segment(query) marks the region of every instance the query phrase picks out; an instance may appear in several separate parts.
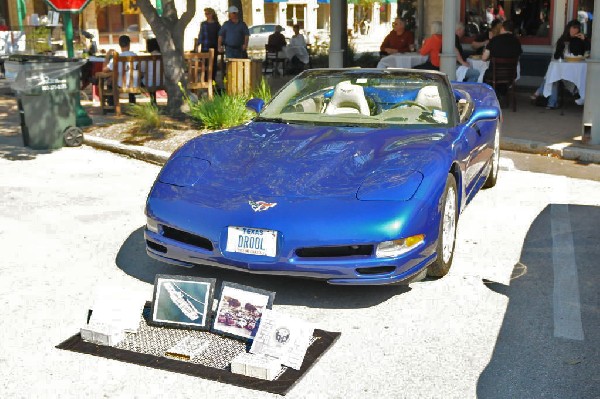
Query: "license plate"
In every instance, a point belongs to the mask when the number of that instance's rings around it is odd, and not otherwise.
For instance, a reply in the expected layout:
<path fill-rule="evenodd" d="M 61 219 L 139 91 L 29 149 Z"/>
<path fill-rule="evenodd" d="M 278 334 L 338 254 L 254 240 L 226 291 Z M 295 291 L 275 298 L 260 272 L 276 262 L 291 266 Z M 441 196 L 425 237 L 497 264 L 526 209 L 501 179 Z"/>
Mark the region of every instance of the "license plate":
<path fill-rule="evenodd" d="M 226 251 L 233 252 L 272 257 L 276 257 L 277 231 L 263 229 L 242 227 L 229 226 L 226 247 Z"/>

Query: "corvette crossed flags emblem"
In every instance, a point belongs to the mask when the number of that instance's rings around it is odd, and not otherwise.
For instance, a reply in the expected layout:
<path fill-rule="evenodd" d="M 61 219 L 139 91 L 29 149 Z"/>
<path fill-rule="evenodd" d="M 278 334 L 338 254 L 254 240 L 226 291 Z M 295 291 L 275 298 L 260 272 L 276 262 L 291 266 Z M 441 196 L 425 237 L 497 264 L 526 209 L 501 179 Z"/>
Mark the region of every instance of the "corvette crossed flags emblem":
<path fill-rule="evenodd" d="M 265 211 L 277 205 L 277 203 L 270 203 L 263 201 L 250 201 L 252 200 L 248 201 L 249 204 L 255 212 Z"/>

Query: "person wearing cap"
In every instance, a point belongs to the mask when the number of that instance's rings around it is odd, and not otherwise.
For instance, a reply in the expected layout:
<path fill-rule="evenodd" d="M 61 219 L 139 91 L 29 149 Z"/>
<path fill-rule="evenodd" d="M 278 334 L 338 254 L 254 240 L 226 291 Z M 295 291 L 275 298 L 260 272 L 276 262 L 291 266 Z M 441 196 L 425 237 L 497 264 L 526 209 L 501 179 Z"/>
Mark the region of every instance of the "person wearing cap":
<path fill-rule="evenodd" d="M 281 32 L 283 31 L 283 27 L 278 24 L 275 28 L 275 32 L 268 36 L 267 45 L 266 45 L 268 51 L 277 53 L 281 52 L 286 45 L 287 44 L 285 36 Z M 283 57 L 286 55 L 280 55 Z"/>
<path fill-rule="evenodd" d="M 226 58 L 247 58 L 247 50 L 249 38 L 249 31 L 247 25 L 239 19 L 238 8 L 234 6 L 230 6 L 228 9 L 229 20 L 224 23 L 219 32 L 218 45 L 219 51 L 225 53 Z"/>

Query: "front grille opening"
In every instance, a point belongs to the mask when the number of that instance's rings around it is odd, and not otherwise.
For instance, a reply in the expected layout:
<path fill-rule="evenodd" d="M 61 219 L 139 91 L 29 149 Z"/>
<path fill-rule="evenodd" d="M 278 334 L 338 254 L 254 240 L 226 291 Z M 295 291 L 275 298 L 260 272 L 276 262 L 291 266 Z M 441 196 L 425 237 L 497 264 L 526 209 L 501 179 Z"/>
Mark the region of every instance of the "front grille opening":
<path fill-rule="evenodd" d="M 308 258 L 331 257 L 343 257 L 364 255 L 371 255 L 373 252 L 373 245 L 350 245 L 346 246 L 315 247 L 299 248 L 296 252 L 297 257 Z"/>
<path fill-rule="evenodd" d="M 146 240 L 146 243 L 149 248 L 153 250 L 161 253 L 165 253 L 167 252 L 167 248 L 164 246 L 148 240 Z"/>
<path fill-rule="evenodd" d="M 395 271 L 396 267 L 394 266 L 380 266 L 378 267 L 358 268 L 356 269 L 357 273 L 365 275 L 386 274 L 388 274 L 394 271 Z"/>
<path fill-rule="evenodd" d="M 213 250 L 213 246 L 211 241 L 204 237 L 196 235 L 176 229 L 167 226 L 163 226 L 163 236 L 174 240 L 194 246 L 199 247 L 211 251 Z"/>

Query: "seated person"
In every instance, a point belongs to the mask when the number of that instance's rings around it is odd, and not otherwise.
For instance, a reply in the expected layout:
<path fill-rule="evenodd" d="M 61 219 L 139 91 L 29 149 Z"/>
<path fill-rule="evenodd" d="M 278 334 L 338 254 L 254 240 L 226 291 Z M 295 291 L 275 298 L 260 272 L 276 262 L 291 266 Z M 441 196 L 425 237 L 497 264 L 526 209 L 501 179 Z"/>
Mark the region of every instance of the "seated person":
<path fill-rule="evenodd" d="M 469 63 L 466 60 L 467 58 L 461 45 L 460 40 L 465 34 L 465 27 L 463 23 L 459 22 L 456 25 L 455 43 L 455 47 L 456 59 L 459 66 L 463 66 L 467 68 L 464 79 L 463 81 L 472 82 L 477 82 L 480 74 L 479 71 L 471 67 Z"/>
<path fill-rule="evenodd" d="M 290 69 L 292 73 L 297 73 L 304 70 L 305 66 L 309 63 L 309 56 L 306 43 L 304 36 L 300 32 L 300 28 L 298 24 L 293 26 L 294 34 L 291 39 L 290 43 L 287 47 L 287 57 L 290 62 Z"/>
<path fill-rule="evenodd" d="M 492 21 L 492 22 L 489 30 L 483 32 L 477 36 L 474 40 L 471 45 L 474 51 L 474 55 L 481 55 L 492 38 L 500 33 L 502 22 L 499 18 Z"/>
<path fill-rule="evenodd" d="M 278 24 L 275 28 L 275 32 L 268 36 L 268 42 L 267 40 L 266 51 L 273 52 L 277 53 L 278 58 L 284 58 L 285 56 L 282 51 L 287 43 L 285 37 L 281 32 L 283 31 L 283 27 Z"/>
<path fill-rule="evenodd" d="M 137 53 L 130 51 L 130 37 L 126 35 L 121 35 L 119 38 L 119 45 L 121 49 L 121 53 L 118 54 L 121 56 L 135 56 Z M 107 64 L 103 69 L 103 72 L 111 72 L 113 69 L 113 58 L 111 57 Z M 129 97 L 129 103 L 136 103 L 136 99 L 134 94 L 130 92 Z M 135 72 L 133 86 L 138 86 L 138 74 Z M 118 74 L 122 77 L 123 71 L 121 70 L 122 66 L 120 63 Z M 113 105 L 112 96 L 109 100 L 109 105 Z M 112 87 L 112 82 L 108 82 L 109 89 L 113 88 Z M 118 82 L 120 88 L 122 84 L 120 78 Z"/>
<path fill-rule="evenodd" d="M 146 87 L 150 87 L 161 84 L 161 60 L 156 63 L 157 69 L 156 73 L 157 83 L 154 82 L 154 63 L 148 63 L 142 62 L 141 68 L 142 76 L 142 86 Z M 152 55 L 161 55 L 160 47 L 157 38 L 151 38 L 146 41 L 146 52 Z M 156 95 L 155 91 L 150 93 L 151 103 L 156 105 Z"/>
<path fill-rule="evenodd" d="M 523 53 L 520 41 L 512 32 L 512 22 L 507 20 L 502 23 L 500 33 L 491 39 L 483 53 L 482 58 L 483 61 L 489 61 L 492 57 L 507 58 L 519 58 L 522 53 Z M 493 73 L 493 66 L 490 62 L 490 64 L 484 75 L 484 81 L 488 81 L 492 79 Z M 497 94 L 504 94 L 506 87 L 501 87 L 499 91 L 497 86 Z"/>
<path fill-rule="evenodd" d="M 427 55 L 429 56 L 428 60 L 423 64 L 415 66 L 415 69 L 439 70 L 440 66 L 440 53 L 442 49 L 442 23 L 438 21 L 434 21 L 431 25 L 431 29 L 432 35 L 428 38 L 424 40 L 423 45 L 419 53 L 424 56 Z"/>
<path fill-rule="evenodd" d="M 581 23 L 577 20 L 571 20 L 566 26 L 563 33 L 557 42 L 553 58 L 557 60 L 559 59 L 563 59 L 566 54 L 570 54 L 576 56 L 583 56 L 590 48 L 590 44 L 583 33 L 581 33 Z M 552 85 L 552 91 L 550 96 L 548 99 L 546 109 L 556 109 L 558 102 L 558 82 L 554 82 Z M 543 94 L 543 90 L 545 83 L 545 79 L 530 98 L 534 101 Z"/>
<path fill-rule="evenodd" d="M 397 17 L 393 23 L 393 29 L 384 39 L 380 48 L 380 53 L 382 56 L 400 53 L 410 52 L 414 51 L 414 36 L 412 32 L 405 29 L 406 24 L 404 20 Z"/>

